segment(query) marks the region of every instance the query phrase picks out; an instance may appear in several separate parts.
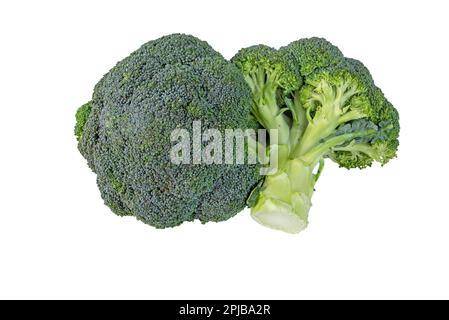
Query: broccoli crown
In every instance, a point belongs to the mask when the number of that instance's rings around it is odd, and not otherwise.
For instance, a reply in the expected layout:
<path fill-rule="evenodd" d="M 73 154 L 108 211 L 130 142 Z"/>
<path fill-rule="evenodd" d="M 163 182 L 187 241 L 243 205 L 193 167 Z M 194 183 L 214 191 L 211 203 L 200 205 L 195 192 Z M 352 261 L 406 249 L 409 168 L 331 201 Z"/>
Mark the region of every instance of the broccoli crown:
<path fill-rule="evenodd" d="M 299 66 L 301 75 L 305 77 L 317 69 L 339 64 L 344 61 L 344 56 L 338 48 L 325 39 L 323 38 L 312 37 L 298 40 L 290 43 L 290 44 L 284 47 L 280 48 L 281 52 L 285 51 L 291 54 L 294 58 L 297 65 Z"/>
<path fill-rule="evenodd" d="M 170 162 L 171 134 L 173 130 L 183 128 L 191 132 L 193 120 L 201 120 L 203 129 L 249 128 L 254 126 L 249 117 L 251 102 L 251 93 L 240 72 L 205 42 L 189 35 L 175 34 L 150 41 L 121 61 L 102 78 L 96 86 L 90 103 L 81 107 L 77 114 L 77 135 L 79 139 L 79 150 L 87 160 L 90 167 L 97 175 L 97 183 L 105 203 L 118 215 L 132 215 L 146 223 L 159 228 L 172 227 L 197 218 L 203 222 L 225 220 L 233 216 L 244 208 L 247 195 L 260 178 L 257 165 L 199 164 L 189 164 L 177 165 Z"/>

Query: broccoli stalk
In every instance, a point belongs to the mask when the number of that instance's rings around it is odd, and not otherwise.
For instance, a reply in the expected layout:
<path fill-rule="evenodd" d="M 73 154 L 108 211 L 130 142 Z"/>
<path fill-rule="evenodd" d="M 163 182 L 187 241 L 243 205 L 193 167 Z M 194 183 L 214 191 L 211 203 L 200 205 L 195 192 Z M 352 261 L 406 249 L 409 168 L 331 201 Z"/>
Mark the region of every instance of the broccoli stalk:
<path fill-rule="evenodd" d="M 251 211 L 252 218 L 263 225 L 291 233 L 301 232 L 307 225 L 315 185 L 323 170 L 325 158 L 329 158 L 346 168 L 366 168 L 375 160 L 383 164 L 395 156 L 399 129 L 397 113 L 374 84 L 368 70 L 358 61 L 344 58 L 339 50 L 323 39 L 314 38 L 297 41 L 278 51 L 262 46 L 255 46 L 241 50 L 232 60 L 242 71 L 253 93 L 253 102 L 252 113 L 262 126 L 268 129 L 278 129 L 278 145 L 270 144 L 270 153 L 273 148 L 279 149 L 276 172 L 266 177 Z M 295 61 L 295 66 L 290 65 L 288 61 Z"/>

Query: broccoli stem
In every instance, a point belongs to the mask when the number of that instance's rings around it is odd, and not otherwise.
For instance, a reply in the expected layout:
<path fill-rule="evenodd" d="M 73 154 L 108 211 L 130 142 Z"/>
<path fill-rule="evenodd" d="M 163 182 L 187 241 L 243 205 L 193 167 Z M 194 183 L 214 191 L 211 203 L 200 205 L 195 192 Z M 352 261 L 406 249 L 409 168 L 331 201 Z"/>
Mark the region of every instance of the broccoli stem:
<path fill-rule="evenodd" d="M 314 175 L 314 165 L 308 165 L 300 159 L 292 159 L 287 161 L 283 167 L 279 169 L 275 174 L 266 177 L 256 205 L 252 208 L 251 213 L 252 217 L 258 222 L 263 225 L 271 228 L 281 230 L 290 233 L 297 233 L 306 228 L 308 221 L 308 213 L 311 206 L 311 198 L 313 194 L 315 183 L 319 175 L 319 171 Z"/>
<path fill-rule="evenodd" d="M 303 134 L 307 127 L 308 123 L 306 115 L 306 111 L 302 105 L 299 98 L 299 91 L 294 91 L 292 98 L 286 98 L 285 102 L 287 106 L 290 110 L 292 114 L 292 123 L 290 131 L 290 150 L 293 150 Z"/>
<path fill-rule="evenodd" d="M 332 149 L 349 143 L 355 139 L 371 135 L 377 131 L 374 129 L 335 135 L 336 128 L 342 123 L 341 119 L 347 120 L 360 117 L 359 114 L 345 112 L 344 105 L 351 95 L 343 91 L 333 92 L 329 89 L 325 96 L 321 98 L 321 108 L 316 111 L 313 117 L 307 121 L 307 112 L 295 98 L 286 101 L 287 106 L 292 112 L 292 123 L 290 128 L 287 159 L 284 153 L 280 153 L 277 171 L 273 174 L 266 177 L 260 191 L 257 203 L 251 210 L 252 217 L 262 225 L 290 233 L 298 233 L 308 225 L 308 214 L 312 204 L 311 200 L 316 182 L 324 169 L 324 158 Z"/>
<path fill-rule="evenodd" d="M 290 233 L 297 233 L 306 228 L 308 223 L 308 215 L 311 205 L 311 198 L 313 194 L 315 184 L 319 177 L 322 171 L 324 163 L 319 156 L 315 161 L 310 161 L 306 162 L 299 157 L 292 157 L 292 152 L 302 144 L 313 144 L 321 139 L 314 137 L 323 135 L 321 126 L 315 126 L 311 128 L 306 121 L 304 108 L 294 98 L 289 107 L 292 111 L 293 117 L 292 125 L 290 131 L 289 151 L 287 155 L 279 153 L 279 160 L 276 173 L 266 177 L 260 191 L 256 205 L 251 210 L 252 217 L 259 223 L 265 226 Z M 304 134 L 309 131 L 309 141 L 304 141 Z M 317 164 L 320 164 L 317 173 L 313 173 Z M 274 147 L 270 144 L 270 153 Z"/>

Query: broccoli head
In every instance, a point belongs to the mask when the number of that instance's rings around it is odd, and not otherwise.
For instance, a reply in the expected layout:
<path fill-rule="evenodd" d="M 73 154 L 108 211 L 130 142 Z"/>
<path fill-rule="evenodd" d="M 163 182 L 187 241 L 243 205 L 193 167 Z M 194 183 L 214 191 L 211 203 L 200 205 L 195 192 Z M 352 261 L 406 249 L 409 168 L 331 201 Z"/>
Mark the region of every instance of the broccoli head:
<path fill-rule="evenodd" d="M 202 164 L 174 164 L 170 161 L 171 133 L 176 129 L 184 128 L 191 132 L 194 120 L 201 120 L 202 129 L 252 128 L 258 125 L 249 116 L 251 105 L 251 92 L 238 69 L 203 41 L 189 35 L 173 34 L 147 43 L 120 62 L 105 75 L 95 87 L 92 100 L 79 109 L 76 116 L 77 122 L 75 132 L 79 142 L 79 150 L 97 176 L 97 183 L 103 199 L 113 212 L 121 216 L 133 216 L 146 223 L 159 228 L 172 227 L 198 218 L 202 222 L 227 220 L 245 207 L 248 194 L 260 178 L 257 165 Z"/>
<path fill-rule="evenodd" d="M 345 168 L 366 168 L 376 161 L 383 165 L 396 156 L 398 146 L 399 120 L 397 111 L 376 86 L 369 72 L 362 63 L 356 60 L 345 58 L 339 49 L 321 37 L 297 40 L 277 51 L 260 46 L 241 50 L 232 60 L 241 71 L 253 92 L 253 100 L 252 113 L 266 129 L 278 128 L 278 145 L 271 144 L 270 148 L 279 150 L 277 172 L 267 176 L 258 191 L 256 199 L 252 202 L 251 214 L 255 220 L 266 226 L 292 233 L 299 232 L 307 226 L 309 210 L 312 204 L 311 199 L 317 181 L 324 167 L 324 159 L 329 158 Z M 276 81 L 275 87 L 271 83 L 273 73 L 279 79 L 295 79 L 295 81 Z M 271 96 L 270 101 L 258 98 L 266 95 L 268 91 Z"/>

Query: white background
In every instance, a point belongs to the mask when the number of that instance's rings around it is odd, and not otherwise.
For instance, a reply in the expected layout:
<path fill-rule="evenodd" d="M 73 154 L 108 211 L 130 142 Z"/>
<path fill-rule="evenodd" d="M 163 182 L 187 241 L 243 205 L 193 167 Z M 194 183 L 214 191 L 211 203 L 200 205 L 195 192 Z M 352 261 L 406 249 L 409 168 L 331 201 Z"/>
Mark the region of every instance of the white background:
<path fill-rule="evenodd" d="M 222 1 L 79 1 L 2 1 L 0 5 L 1 170 L 0 191 L 0 298 L 265 298 L 270 299 L 331 298 L 449 298 L 449 228 L 448 159 L 449 89 L 448 1 L 442 1 Z M 299 235 L 289 235 L 263 228 L 253 222 L 246 210 L 225 223 L 202 225 L 196 221 L 171 230 L 156 230 L 131 218 L 118 218 L 103 204 L 92 173 L 77 150 L 73 134 L 74 114 L 78 106 L 89 100 L 94 85 L 113 65 L 145 42 L 173 32 L 190 33 L 206 40 L 228 59 L 241 47 L 262 43 L 277 47 L 302 37 L 323 36 L 340 47 L 345 55 L 362 60 L 370 69 L 377 83 L 401 113 L 400 156 L 385 167 L 348 171 L 329 162 L 317 186 L 308 229 Z"/>

